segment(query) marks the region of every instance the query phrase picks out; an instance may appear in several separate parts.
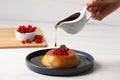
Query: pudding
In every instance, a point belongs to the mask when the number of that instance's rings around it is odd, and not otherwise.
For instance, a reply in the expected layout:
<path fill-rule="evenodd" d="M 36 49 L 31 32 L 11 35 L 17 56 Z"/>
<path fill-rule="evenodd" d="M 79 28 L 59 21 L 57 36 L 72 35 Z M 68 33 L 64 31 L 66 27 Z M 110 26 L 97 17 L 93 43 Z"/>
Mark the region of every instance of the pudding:
<path fill-rule="evenodd" d="M 60 69 L 61 68 L 71 68 L 75 67 L 80 64 L 80 59 L 76 54 L 76 52 L 68 48 L 64 45 L 61 45 L 60 48 L 57 48 L 49 50 L 43 57 L 41 61 L 42 64 L 47 67 Z"/>

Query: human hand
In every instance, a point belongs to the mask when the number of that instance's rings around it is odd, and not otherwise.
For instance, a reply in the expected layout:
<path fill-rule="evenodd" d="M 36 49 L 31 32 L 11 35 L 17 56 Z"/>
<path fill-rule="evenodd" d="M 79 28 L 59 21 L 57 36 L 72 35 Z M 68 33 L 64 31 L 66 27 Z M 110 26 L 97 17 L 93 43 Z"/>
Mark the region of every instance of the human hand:
<path fill-rule="evenodd" d="M 88 6 L 87 10 L 90 12 L 91 12 L 91 16 L 92 18 L 100 21 L 101 20 L 113 12 L 120 7 L 120 0 L 89 0 L 86 4 L 86 6 Z"/>

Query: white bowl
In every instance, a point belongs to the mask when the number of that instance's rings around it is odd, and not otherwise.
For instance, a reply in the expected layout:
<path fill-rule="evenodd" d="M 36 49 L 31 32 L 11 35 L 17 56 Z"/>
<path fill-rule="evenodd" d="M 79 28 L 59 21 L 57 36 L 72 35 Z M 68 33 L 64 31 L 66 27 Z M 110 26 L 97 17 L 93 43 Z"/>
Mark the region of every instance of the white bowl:
<path fill-rule="evenodd" d="M 28 33 L 21 33 L 16 30 L 15 29 L 15 33 L 16 39 L 21 41 L 24 40 L 28 40 L 33 41 L 34 40 L 36 35 L 36 31 Z"/>

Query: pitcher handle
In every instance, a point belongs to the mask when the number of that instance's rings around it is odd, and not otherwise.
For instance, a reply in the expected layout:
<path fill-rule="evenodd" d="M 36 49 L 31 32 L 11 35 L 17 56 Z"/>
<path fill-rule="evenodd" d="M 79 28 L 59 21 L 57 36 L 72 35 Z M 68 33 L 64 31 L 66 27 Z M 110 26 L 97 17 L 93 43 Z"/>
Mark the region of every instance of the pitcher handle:
<path fill-rule="evenodd" d="M 91 13 L 89 13 L 86 21 L 88 22 L 89 21 L 91 17 Z M 86 5 L 83 11 L 84 12 L 86 13 L 87 7 Z"/>
<path fill-rule="evenodd" d="M 87 18 L 87 23 L 89 21 L 91 17 L 91 13 L 90 12 Z"/>

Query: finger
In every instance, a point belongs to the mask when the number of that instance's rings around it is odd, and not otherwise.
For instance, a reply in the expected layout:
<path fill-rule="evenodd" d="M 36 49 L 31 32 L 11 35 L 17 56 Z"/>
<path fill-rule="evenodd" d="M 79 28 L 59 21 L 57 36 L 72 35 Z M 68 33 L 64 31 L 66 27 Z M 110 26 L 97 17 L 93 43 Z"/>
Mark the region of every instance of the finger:
<path fill-rule="evenodd" d="M 97 8 L 96 6 L 94 7 L 88 7 L 87 9 L 88 11 L 93 13 L 96 12 Z"/>
<path fill-rule="evenodd" d="M 110 14 L 111 10 L 107 9 L 107 11 L 105 7 L 102 8 L 104 9 L 100 9 L 100 15 L 96 18 L 100 21 Z"/>
<path fill-rule="evenodd" d="M 96 18 L 96 16 L 93 12 L 91 15 L 91 18 L 96 20 L 95 16 Z"/>
<path fill-rule="evenodd" d="M 90 1 L 86 2 L 86 6 L 92 6 L 93 4 L 93 0 L 88 0 Z"/>
<path fill-rule="evenodd" d="M 105 16 L 103 15 L 99 15 L 101 16 L 97 17 L 98 18 L 96 19 L 100 21 L 105 18 Z"/>
<path fill-rule="evenodd" d="M 96 20 L 97 20 L 99 15 L 101 14 L 97 12 L 97 13 L 92 14 L 91 17 Z"/>
<path fill-rule="evenodd" d="M 98 10 L 95 14 L 94 18 L 97 19 L 98 19 L 99 15 L 100 17 L 100 12 Z"/>
<path fill-rule="evenodd" d="M 105 11 L 107 10 L 102 10 L 104 11 L 101 11 L 101 13 L 97 18 L 97 20 L 101 21 L 103 19 L 111 13 L 109 12 Z"/>
<path fill-rule="evenodd" d="M 90 12 L 92 12 L 92 7 L 88 7 L 87 10 Z"/>
<path fill-rule="evenodd" d="M 90 7 L 91 6 L 95 6 L 99 4 L 103 3 L 103 0 L 88 0 L 90 1 L 86 2 L 86 6 Z"/>

